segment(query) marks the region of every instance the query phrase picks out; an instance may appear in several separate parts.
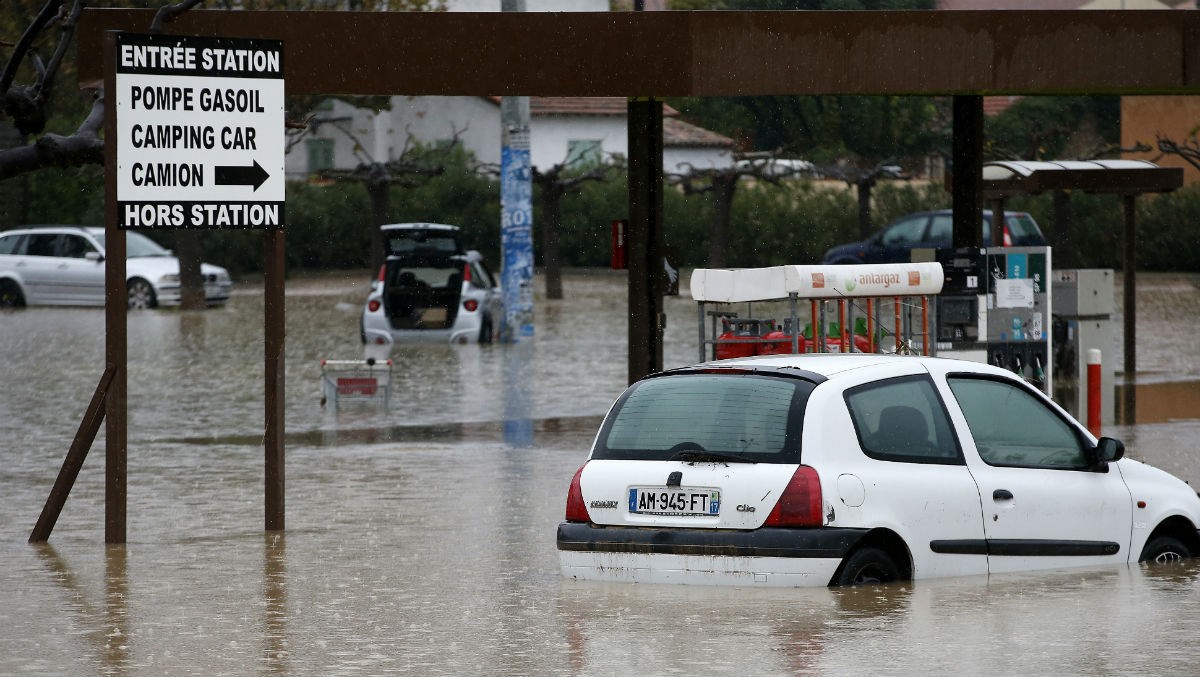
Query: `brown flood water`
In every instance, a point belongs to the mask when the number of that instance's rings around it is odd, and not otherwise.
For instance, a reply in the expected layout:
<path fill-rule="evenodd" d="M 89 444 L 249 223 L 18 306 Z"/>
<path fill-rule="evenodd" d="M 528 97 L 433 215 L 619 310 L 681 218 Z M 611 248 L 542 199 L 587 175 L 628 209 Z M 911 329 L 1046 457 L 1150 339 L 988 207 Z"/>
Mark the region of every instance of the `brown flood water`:
<path fill-rule="evenodd" d="M 537 300 L 537 336 L 526 346 L 418 346 L 394 350 L 395 389 L 389 406 L 320 406 L 320 359 L 359 359 L 358 312 L 365 293 L 366 273 L 287 282 L 287 532 L 262 532 L 262 289 L 243 284 L 227 307 L 200 313 L 153 311 L 130 315 L 129 544 L 103 546 L 103 432 L 47 546 L 25 543 L 98 380 L 103 358 L 103 311 L 88 309 L 29 309 L 0 315 L 0 585 L 0 675 L 859 675 L 1196 675 L 1200 653 L 1200 561 L 1167 568 L 1135 567 L 952 579 L 850 590 L 775 590 L 577 583 L 560 580 L 553 539 L 570 477 L 583 460 L 600 418 L 625 385 L 625 276 L 599 270 L 566 277 L 567 301 Z M 1129 454 L 1200 485 L 1200 354 L 1193 342 L 1200 325 L 1200 276 L 1139 276 L 1139 366 L 1136 421 L 1104 430 L 1125 440 Z M 683 297 L 667 299 L 667 367 L 692 363 L 697 356 L 695 307 Z M 506 444 L 505 429 L 532 430 L 529 446 Z"/>

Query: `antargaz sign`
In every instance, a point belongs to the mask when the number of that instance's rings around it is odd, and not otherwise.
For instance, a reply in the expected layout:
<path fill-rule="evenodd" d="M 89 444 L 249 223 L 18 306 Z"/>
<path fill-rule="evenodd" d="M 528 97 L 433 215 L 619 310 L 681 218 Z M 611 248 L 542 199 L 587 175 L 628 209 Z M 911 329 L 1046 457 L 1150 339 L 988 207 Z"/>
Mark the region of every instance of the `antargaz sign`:
<path fill-rule="evenodd" d="M 191 37 L 122 33 L 117 35 L 116 97 L 118 226 L 125 228 L 281 228 L 284 224 L 284 90 L 282 41 Z"/>

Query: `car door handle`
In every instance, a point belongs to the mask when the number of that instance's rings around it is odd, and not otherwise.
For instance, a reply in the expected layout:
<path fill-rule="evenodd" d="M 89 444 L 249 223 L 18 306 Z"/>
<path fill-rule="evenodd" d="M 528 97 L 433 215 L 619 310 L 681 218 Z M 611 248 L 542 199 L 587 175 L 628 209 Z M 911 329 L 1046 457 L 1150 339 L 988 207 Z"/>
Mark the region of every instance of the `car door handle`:
<path fill-rule="evenodd" d="M 1012 500 L 1014 497 L 1011 491 L 1004 489 L 996 489 L 993 493 L 993 500 Z"/>

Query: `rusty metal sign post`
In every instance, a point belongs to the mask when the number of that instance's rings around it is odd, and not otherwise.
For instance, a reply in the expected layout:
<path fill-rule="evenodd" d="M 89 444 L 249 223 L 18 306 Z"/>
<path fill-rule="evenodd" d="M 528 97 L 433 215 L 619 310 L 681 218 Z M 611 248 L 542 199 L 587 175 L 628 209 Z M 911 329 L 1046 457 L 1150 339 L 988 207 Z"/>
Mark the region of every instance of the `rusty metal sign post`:
<path fill-rule="evenodd" d="M 103 418 L 106 424 L 105 543 L 126 542 L 127 454 L 127 313 L 125 228 L 185 229 L 261 229 L 265 231 L 265 522 L 267 531 L 284 529 L 283 385 L 284 303 L 284 99 L 283 42 L 274 40 L 122 33 L 107 31 L 104 42 L 105 124 L 106 370 L 30 541 L 47 540 Z"/>

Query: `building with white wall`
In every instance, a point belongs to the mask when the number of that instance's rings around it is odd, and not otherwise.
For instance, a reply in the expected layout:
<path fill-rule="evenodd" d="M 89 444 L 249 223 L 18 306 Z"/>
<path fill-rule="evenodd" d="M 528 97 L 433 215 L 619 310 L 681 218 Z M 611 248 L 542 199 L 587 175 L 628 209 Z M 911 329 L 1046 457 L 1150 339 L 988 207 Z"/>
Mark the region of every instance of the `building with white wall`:
<path fill-rule="evenodd" d="M 378 113 L 335 99 L 328 100 L 312 119 L 309 131 L 290 148 L 285 161 L 289 179 L 298 180 L 324 169 L 351 169 L 365 162 L 385 162 L 399 158 L 410 144 L 438 145 L 456 140 L 482 164 L 500 165 L 500 97 L 421 97 L 393 96 L 390 108 Z M 618 97 L 531 97 L 530 143 L 532 164 L 543 171 L 579 160 L 604 161 L 627 154 L 626 99 Z M 667 107 L 664 112 L 664 173 L 686 173 L 693 168 L 727 167 L 733 164 L 734 140 L 679 120 L 677 111 Z"/>

